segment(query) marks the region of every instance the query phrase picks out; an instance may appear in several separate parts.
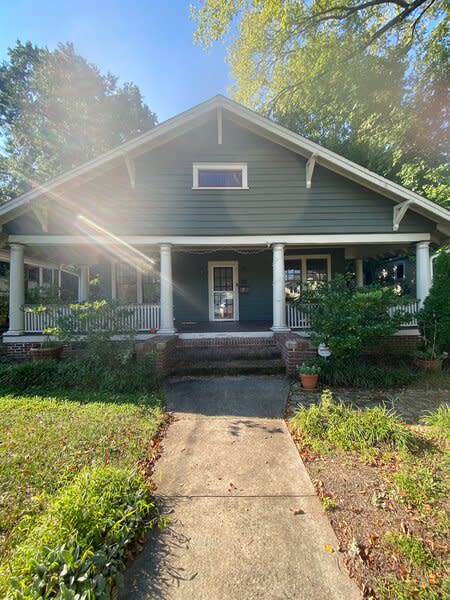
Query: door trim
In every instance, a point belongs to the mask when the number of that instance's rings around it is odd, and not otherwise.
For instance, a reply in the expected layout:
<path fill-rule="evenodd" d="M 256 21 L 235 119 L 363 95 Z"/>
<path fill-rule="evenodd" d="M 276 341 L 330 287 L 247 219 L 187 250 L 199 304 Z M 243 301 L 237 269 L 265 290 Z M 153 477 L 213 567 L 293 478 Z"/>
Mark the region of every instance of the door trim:
<path fill-rule="evenodd" d="M 208 292 L 209 314 L 209 320 L 214 322 L 231 321 L 239 321 L 239 298 L 238 275 L 238 261 L 208 261 Z M 233 270 L 233 289 L 234 311 L 233 319 L 214 319 L 214 312 L 213 289 L 213 271 L 214 267 L 219 267 L 222 266 L 231 266 Z"/>

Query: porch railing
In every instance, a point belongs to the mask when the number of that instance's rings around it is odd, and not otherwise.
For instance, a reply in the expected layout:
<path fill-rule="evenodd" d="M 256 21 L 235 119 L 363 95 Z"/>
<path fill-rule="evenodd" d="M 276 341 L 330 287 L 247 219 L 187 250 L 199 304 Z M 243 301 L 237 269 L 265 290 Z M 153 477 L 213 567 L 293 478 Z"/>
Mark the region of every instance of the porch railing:
<path fill-rule="evenodd" d="M 125 331 L 135 330 L 141 332 L 159 328 L 160 322 L 160 306 L 155 304 L 128 304 L 119 306 L 120 314 L 118 318 L 113 308 L 96 316 L 85 319 L 75 319 L 77 312 L 69 305 L 60 305 L 49 311 L 35 312 L 35 306 L 25 305 L 24 309 L 25 315 L 25 333 L 41 333 L 49 327 L 57 327 L 60 317 L 74 317 L 72 324 L 75 331 L 81 333 L 94 330 L 107 330 L 113 325 L 120 330 Z"/>
<path fill-rule="evenodd" d="M 286 308 L 286 313 L 287 326 L 292 329 L 310 329 L 310 322 L 308 314 L 302 311 L 295 305 L 291 303 L 287 303 Z M 417 327 L 417 319 L 415 315 L 418 311 L 418 300 L 413 300 L 408 303 L 392 307 L 388 311 L 391 315 L 400 310 L 403 312 L 414 315 L 410 321 L 402 325 L 401 328 L 410 327 Z"/>

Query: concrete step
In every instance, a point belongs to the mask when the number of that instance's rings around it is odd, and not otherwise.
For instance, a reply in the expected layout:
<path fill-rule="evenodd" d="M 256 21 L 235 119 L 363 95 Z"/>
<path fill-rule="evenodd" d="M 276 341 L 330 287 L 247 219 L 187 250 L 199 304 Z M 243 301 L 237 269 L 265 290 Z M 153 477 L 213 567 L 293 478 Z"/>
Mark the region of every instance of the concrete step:
<path fill-rule="evenodd" d="M 244 345 L 224 346 L 219 345 L 211 346 L 177 346 L 175 351 L 178 360 L 197 362 L 248 359 L 278 359 L 282 357 L 279 348 L 274 344 L 268 344 L 266 345 Z"/>
<path fill-rule="evenodd" d="M 285 374 L 285 365 L 281 358 L 263 358 L 259 357 L 255 359 L 246 358 L 238 359 L 193 361 L 183 360 L 178 360 L 174 366 L 172 373 L 178 375 L 210 375 L 267 374 Z"/>

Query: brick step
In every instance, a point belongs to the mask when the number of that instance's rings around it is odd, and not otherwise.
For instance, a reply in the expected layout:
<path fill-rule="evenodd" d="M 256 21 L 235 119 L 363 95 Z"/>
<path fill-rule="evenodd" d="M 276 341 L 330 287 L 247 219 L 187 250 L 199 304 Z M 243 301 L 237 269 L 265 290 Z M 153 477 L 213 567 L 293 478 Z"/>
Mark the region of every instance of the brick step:
<path fill-rule="evenodd" d="M 285 374 L 285 366 L 282 358 L 260 359 L 255 360 L 249 359 L 214 361 L 205 361 L 201 362 L 195 361 L 177 361 L 173 368 L 172 373 L 178 375 L 211 375 L 215 374 L 219 375 L 256 374 Z"/>
<path fill-rule="evenodd" d="M 216 361 L 246 359 L 277 359 L 281 358 L 281 353 L 279 348 L 274 344 L 268 344 L 266 345 L 246 345 L 224 346 L 193 346 L 189 347 L 177 346 L 174 350 L 177 360 L 197 362 L 208 361 Z"/>

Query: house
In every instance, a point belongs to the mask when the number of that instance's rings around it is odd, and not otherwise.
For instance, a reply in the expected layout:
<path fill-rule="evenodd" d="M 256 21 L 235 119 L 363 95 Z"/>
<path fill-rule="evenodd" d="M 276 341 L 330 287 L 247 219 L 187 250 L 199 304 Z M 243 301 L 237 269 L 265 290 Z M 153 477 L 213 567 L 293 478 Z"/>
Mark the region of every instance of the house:
<path fill-rule="evenodd" d="M 21 355 L 40 340 L 46 320 L 24 310 L 24 264 L 47 260 L 58 266 L 75 265 L 79 277 L 78 300 L 87 301 L 93 272 L 100 282 L 102 294 L 129 307 L 135 317 L 133 322 L 143 338 L 151 336 L 184 339 L 239 337 L 289 339 L 307 325 L 305 318 L 286 302 L 297 281 L 329 280 L 335 273 L 343 272 L 346 260 L 354 260 L 357 284 L 363 285 L 363 261 L 371 257 L 415 251 L 417 299 L 411 305 L 412 311 L 423 303 L 430 286 L 430 244 L 441 245 L 450 235 L 450 211 L 294 133 L 223 96 L 217 96 L 161 124 L 142 135 L 26 193 L 0 207 L 3 245 L 10 253 L 10 323 L 3 342 Z"/>

